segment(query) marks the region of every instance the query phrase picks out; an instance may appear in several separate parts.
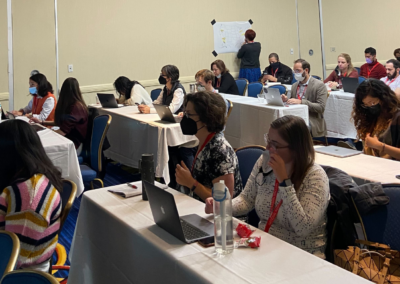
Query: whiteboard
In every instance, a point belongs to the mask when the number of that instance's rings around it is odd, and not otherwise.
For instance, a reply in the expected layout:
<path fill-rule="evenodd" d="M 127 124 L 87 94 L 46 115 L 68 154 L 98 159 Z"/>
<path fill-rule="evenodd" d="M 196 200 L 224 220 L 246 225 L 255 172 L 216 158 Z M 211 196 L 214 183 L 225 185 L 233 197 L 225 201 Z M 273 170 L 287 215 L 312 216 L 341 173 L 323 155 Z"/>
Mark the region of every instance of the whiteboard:
<path fill-rule="evenodd" d="M 214 37 L 214 49 L 217 54 L 223 53 L 234 53 L 238 52 L 244 41 L 244 35 L 247 29 L 251 28 L 250 22 L 246 21 L 239 22 L 217 22 L 213 25 Z"/>

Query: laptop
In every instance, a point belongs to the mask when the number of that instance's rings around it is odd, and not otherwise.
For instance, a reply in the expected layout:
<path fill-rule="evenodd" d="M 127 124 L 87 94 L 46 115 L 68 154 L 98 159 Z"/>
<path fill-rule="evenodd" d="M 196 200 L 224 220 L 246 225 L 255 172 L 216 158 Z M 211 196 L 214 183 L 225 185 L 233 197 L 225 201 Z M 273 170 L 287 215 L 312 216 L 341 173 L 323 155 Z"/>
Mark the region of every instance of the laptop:
<path fill-rule="evenodd" d="M 196 214 L 192 214 L 179 217 L 174 197 L 172 194 L 156 186 L 145 181 L 142 181 L 144 185 L 149 201 L 153 217 L 156 224 L 163 229 L 183 242 L 187 243 L 191 243 L 214 236 L 214 224 Z"/>
<path fill-rule="evenodd" d="M 155 104 L 153 104 L 154 107 L 161 120 L 170 122 L 175 123 L 179 123 L 181 119 L 179 118 L 175 118 L 171 111 L 169 107 L 165 105 Z"/>
<path fill-rule="evenodd" d="M 14 115 L 10 112 L 6 111 L 7 114 L 4 113 L 4 109 L 2 107 L 1 112 L 1 118 L 4 119 L 15 119 L 15 115 Z"/>
<path fill-rule="evenodd" d="M 355 94 L 355 92 L 359 84 L 358 78 L 354 78 L 344 77 L 342 79 L 342 84 L 344 92 L 352 93 Z"/>
<path fill-rule="evenodd" d="M 275 88 L 269 88 L 265 87 L 263 88 L 264 92 L 264 96 L 266 100 L 268 105 L 280 106 L 284 107 L 286 105 L 283 101 L 279 90 Z"/>
<path fill-rule="evenodd" d="M 328 155 L 337 157 L 342 158 L 348 157 L 360 154 L 363 152 L 355 150 L 341 147 L 330 145 L 332 146 L 319 147 L 315 148 L 315 150 L 316 152 Z"/>
<path fill-rule="evenodd" d="M 101 104 L 103 108 L 116 108 L 123 107 L 123 105 L 121 104 L 117 104 L 117 102 L 115 96 L 112 94 L 108 94 L 98 93 L 97 95 Z"/>

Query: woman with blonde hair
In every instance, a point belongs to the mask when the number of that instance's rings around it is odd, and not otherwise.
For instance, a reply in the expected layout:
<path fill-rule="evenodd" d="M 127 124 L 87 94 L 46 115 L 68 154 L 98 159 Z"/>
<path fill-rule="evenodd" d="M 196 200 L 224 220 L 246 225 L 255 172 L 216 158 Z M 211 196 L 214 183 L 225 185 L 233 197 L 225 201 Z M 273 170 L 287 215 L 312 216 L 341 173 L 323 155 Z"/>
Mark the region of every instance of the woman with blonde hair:
<path fill-rule="evenodd" d="M 351 57 L 349 55 L 345 53 L 341 53 L 338 57 L 338 64 L 334 71 L 324 80 L 324 83 L 328 83 L 328 86 L 333 89 L 341 89 L 342 87 L 342 77 L 358 78 L 359 76 L 358 72 L 353 66 L 351 61 Z"/>

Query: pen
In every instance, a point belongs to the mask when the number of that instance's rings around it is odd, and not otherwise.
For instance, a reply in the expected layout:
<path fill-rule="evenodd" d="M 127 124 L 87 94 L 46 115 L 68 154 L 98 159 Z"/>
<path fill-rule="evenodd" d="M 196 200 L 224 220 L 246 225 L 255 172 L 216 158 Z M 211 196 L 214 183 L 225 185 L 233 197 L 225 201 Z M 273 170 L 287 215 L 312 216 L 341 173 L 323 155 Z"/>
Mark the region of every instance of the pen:
<path fill-rule="evenodd" d="M 133 188 L 136 189 L 137 189 L 137 186 L 133 185 L 134 184 L 127 183 L 128 186 Z"/>

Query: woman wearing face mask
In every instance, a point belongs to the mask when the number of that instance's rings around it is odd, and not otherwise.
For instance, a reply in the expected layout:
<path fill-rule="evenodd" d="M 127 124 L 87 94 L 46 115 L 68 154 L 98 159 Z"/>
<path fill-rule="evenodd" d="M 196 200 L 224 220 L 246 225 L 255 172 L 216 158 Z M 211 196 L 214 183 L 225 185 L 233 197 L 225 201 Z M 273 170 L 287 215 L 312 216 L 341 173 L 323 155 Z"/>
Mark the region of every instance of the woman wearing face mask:
<path fill-rule="evenodd" d="M 179 71 L 177 67 L 173 65 L 165 65 L 161 70 L 160 76 L 158 80 L 161 85 L 165 85 L 159 96 L 152 104 L 160 104 L 168 106 L 173 114 L 177 114 L 182 111 L 183 107 L 182 106 L 186 93 L 184 87 L 180 84 L 179 79 Z M 150 107 L 147 105 L 139 105 L 138 108 L 141 113 L 150 113 Z"/>
<path fill-rule="evenodd" d="M 364 153 L 375 156 L 400 160 L 400 115 L 399 102 L 394 92 L 382 81 L 374 79 L 368 79 L 359 85 L 356 91 L 352 115 L 357 132 L 358 139 L 362 139 L 364 146 Z"/>
<path fill-rule="evenodd" d="M 233 77 L 229 72 L 224 63 L 222 60 L 217 60 L 212 63 L 211 64 L 211 69 L 215 75 L 216 79 L 213 85 L 214 89 L 218 90 L 219 93 L 230 94 L 235 95 L 239 95 L 239 91 L 235 81 Z"/>
<path fill-rule="evenodd" d="M 56 105 L 56 99 L 53 93 L 52 85 L 48 82 L 46 77 L 42 74 L 39 73 L 34 75 L 29 78 L 29 92 L 33 97 L 25 108 L 21 109 L 18 111 L 11 111 L 15 115 L 25 115 L 30 118 L 34 117 L 41 121 L 53 121 Z"/>
<path fill-rule="evenodd" d="M 259 159 L 254 167 L 243 192 L 232 202 L 233 215 L 238 216 L 246 214 L 255 208 L 257 213 L 260 218 L 259 229 L 263 230 L 278 238 L 317 256 L 323 258 L 327 240 L 326 224 L 327 220 L 327 209 L 330 197 L 328 177 L 323 169 L 314 162 L 315 154 L 310 133 L 303 119 L 289 115 L 273 121 L 268 133 L 265 137 L 267 149 Z M 206 201 L 206 213 L 212 213 L 213 207 L 213 199 L 209 197 Z"/>
<path fill-rule="evenodd" d="M 184 104 L 185 109 L 184 116 L 181 122 L 181 128 L 184 135 L 195 135 L 199 141 L 199 146 L 191 169 L 183 163 L 177 165 L 176 172 L 176 179 L 178 183 L 190 189 L 191 194 L 198 196 L 202 201 L 211 196 L 213 184 L 223 179 L 230 192 L 231 196 L 237 196 L 242 190 L 242 183 L 240 175 L 238 161 L 234 150 L 224 137 L 222 133 L 225 123 L 226 106 L 222 97 L 218 94 L 206 91 L 187 95 Z"/>
<path fill-rule="evenodd" d="M 324 83 L 328 83 L 328 86 L 332 89 L 341 89 L 342 87 L 342 78 L 344 77 L 357 78 L 359 77 L 358 72 L 353 66 L 351 61 L 351 57 L 349 55 L 345 53 L 341 53 L 338 57 L 338 64 L 334 71 L 324 80 Z"/>
<path fill-rule="evenodd" d="M 259 58 L 261 50 L 261 44 L 258 42 L 254 42 L 254 38 L 256 37 L 256 33 L 251 28 L 245 32 L 245 41 L 242 46 L 239 50 L 237 54 L 237 58 L 241 59 L 239 78 L 243 78 L 247 79 L 249 83 L 257 82 L 261 75 L 260 63 Z"/>
<path fill-rule="evenodd" d="M 152 100 L 150 96 L 140 83 L 136 81 L 132 81 L 128 78 L 123 76 L 119 76 L 115 81 L 114 86 L 116 90 L 119 95 L 119 99 L 117 99 L 118 103 L 121 104 L 134 106 L 135 104 L 144 105 L 152 105 Z"/>

